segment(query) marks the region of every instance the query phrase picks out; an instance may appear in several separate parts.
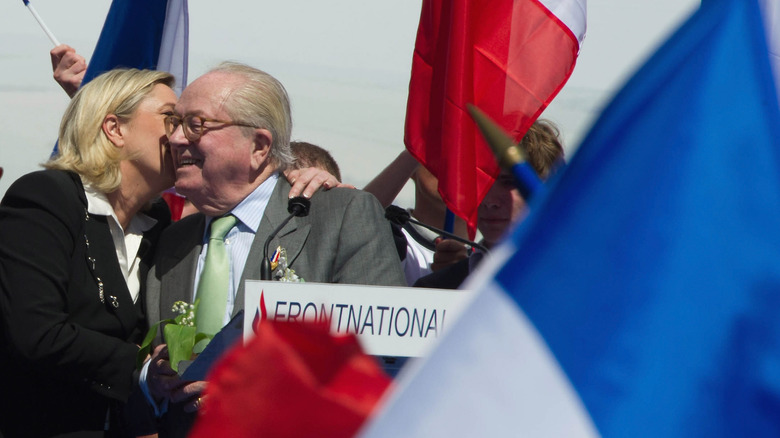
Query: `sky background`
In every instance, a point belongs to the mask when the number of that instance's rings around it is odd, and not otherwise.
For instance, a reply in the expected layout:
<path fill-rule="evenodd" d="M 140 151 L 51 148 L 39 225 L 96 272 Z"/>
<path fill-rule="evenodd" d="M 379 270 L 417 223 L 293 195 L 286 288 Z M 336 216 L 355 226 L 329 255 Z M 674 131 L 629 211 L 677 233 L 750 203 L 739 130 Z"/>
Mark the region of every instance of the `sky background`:
<path fill-rule="evenodd" d="M 330 150 L 339 163 L 344 181 L 362 187 L 403 150 L 403 127 L 413 47 L 422 0 L 331 0 L 327 2 L 311 0 L 257 1 L 213 3 L 202 0 L 189 1 L 190 18 L 190 81 L 223 60 L 238 60 L 264 70 L 279 78 L 291 95 L 294 125 L 292 139 L 309 141 Z M 543 115 L 560 126 L 569 158 L 603 106 L 660 43 L 699 5 L 699 0 L 589 0 L 588 5 L 588 30 L 573 76 Z M 0 182 L 0 197 L 14 179 L 37 168 L 50 154 L 68 97 L 52 79 L 48 52 L 53 46 L 21 1 L 0 1 L 0 165 L 6 170 Z M 57 38 L 89 59 L 111 2 L 107 0 L 30 0 Z M 411 205 L 413 193 L 409 184 L 396 201 L 401 205 Z"/>

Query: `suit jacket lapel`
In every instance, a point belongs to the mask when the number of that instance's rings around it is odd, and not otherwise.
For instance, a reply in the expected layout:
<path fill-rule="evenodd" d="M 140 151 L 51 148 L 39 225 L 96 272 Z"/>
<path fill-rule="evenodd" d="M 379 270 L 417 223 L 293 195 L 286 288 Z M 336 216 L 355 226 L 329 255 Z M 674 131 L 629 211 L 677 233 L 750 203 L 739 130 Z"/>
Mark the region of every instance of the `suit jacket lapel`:
<path fill-rule="evenodd" d="M 245 294 L 244 293 L 246 279 L 260 279 L 260 270 L 266 238 L 290 215 L 287 211 L 288 201 L 288 194 L 291 187 L 284 177 L 280 177 L 273 191 L 252 244 L 237 291 L 234 305 L 233 316 L 244 309 Z M 285 249 L 287 254 L 288 265 L 291 265 L 300 253 L 311 229 L 309 223 L 302 223 L 299 218 L 292 218 L 270 243 L 269 248 L 270 254 L 279 246 Z"/>
<path fill-rule="evenodd" d="M 146 214 L 155 219 L 157 222 L 154 227 L 143 233 L 142 240 L 137 255 L 139 259 L 139 269 L 141 281 L 140 286 L 139 298 L 137 302 L 137 307 L 141 313 L 141 317 L 145 319 L 145 326 L 144 331 L 150 326 L 150 316 L 147 312 L 147 302 L 150 298 L 147 293 L 147 280 L 150 269 L 154 262 L 155 251 L 159 242 L 162 233 L 171 223 L 170 211 L 161 197 Z M 154 311 L 155 321 L 159 320 L 159 315 Z M 159 295 L 155 299 L 159 306 Z"/>
<path fill-rule="evenodd" d="M 302 250 L 310 230 L 310 225 L 305 221 L 295 216 L 277 235 L 271 245 L 271 252 L 278 246 L 286 249 L 288 266 L 292 266 L 294 262 Z M 273 222 L 273 230 L 290 215 L 287 210 L 288 206 L 288 195 L 291 187 L 285 178 L 280 178 L 277 188 L 272 199 L 277 206 L 271 210 L 267 208 L 264 218 L 268 218 L 268 222 Z M 272 230 L 263 236 L 263 242 Z"/>
<path fill-rule="evenodd" d="M 192 302 L 192 293 L 194 289 L 194 284 L 198 258 L 202 247 L 202 240 L 205 224 L 205 215 L 197 214 L 181 220 L 180 225 L 169 228 L 169 233 L 164 240 L 169 247 L 160 256 L 157 268 L 162 279 L 159 308 L 160 312 L 160 319 L 171 318 L 175 316 L 172 310 L 173 303 L 179 301 Z"/>

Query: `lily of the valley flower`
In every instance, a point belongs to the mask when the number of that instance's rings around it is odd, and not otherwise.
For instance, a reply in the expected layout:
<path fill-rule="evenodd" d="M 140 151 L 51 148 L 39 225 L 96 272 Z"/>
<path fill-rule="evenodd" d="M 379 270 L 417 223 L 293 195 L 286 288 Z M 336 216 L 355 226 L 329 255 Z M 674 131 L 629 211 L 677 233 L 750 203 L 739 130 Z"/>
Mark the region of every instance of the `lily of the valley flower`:
<path fill-rule="evenodd" d="M 158 331 L 161 324 L 165 324 L 163 328 L 163 338 L 168 346 L 169 357 L 171 367 L 174 371 L 178 371 L 179 363 L 185 360 L 190 360 L 194 353 L 200 353 L 208 342 L 200 342 L 210 340 L 213 336 L 198 332 L 194 316 L 199 302 L 197 299 L 194 304 L 178 301 L 173 304 L 172 311 L 179 314 L 174 318 L 161 321 L 151 327 L 142 343 L 137 356 L 137 366 L 140 370 L 150 352 L 152 343 Z"/>

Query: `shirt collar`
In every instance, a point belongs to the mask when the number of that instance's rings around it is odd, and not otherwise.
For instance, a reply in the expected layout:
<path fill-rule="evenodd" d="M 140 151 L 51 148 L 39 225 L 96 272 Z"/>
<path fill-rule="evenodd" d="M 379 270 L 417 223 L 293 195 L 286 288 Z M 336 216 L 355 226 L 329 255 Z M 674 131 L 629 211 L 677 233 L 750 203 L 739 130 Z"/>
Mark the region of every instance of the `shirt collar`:
<path fill-rule="evenodd" d="M 96 189 L 90 184 L 86 182 L 82 179 L 82 183 L 88 203 L 87 210 L 89 214 L 111 217 L 119 225 L 118 219 L 108 200 L 106 194 Z M 153 227 L 158 221 L 144 214 L 139 212 L 132 218 L 127 231 L 131 229 L 140 233 L 147 231 Z"/>
<path fill-rule="evenodd" d="M 229 212 L 234 215 L 237 219 L 254 233 L 256 233 L 258 229 L 266 208 L 279 177 L 279 173 L 277 172 L 270 176 Z M 215 218 L 211 217 L 207 217 L 205 232 L 208 233 L 210 222 Z"/>

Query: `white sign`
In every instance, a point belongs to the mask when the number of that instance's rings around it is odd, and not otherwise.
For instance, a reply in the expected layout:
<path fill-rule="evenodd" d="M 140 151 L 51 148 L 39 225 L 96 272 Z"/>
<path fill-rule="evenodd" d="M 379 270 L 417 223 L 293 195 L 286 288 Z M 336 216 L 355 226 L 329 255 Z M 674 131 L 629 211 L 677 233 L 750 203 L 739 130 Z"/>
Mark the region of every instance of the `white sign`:
<path fill-rule="evenodd" d="M 245 305 L 244 334 L 245 341 L 253 336 L 253 322 L 263 317 L 273 320 L 294 322 L 315 321 L 328 323 L 333 334 L 355 333 L 364 350 L 370 355 L 385 356 L 423 357 L 455 320 L 471 295 L 471 291 L 416 288 L 314 283 L 288 283 L 273 281 L 248 280 L 245 287 Z M 265 314 L 260 307 L 261 296 L 265 306 Z"/>

